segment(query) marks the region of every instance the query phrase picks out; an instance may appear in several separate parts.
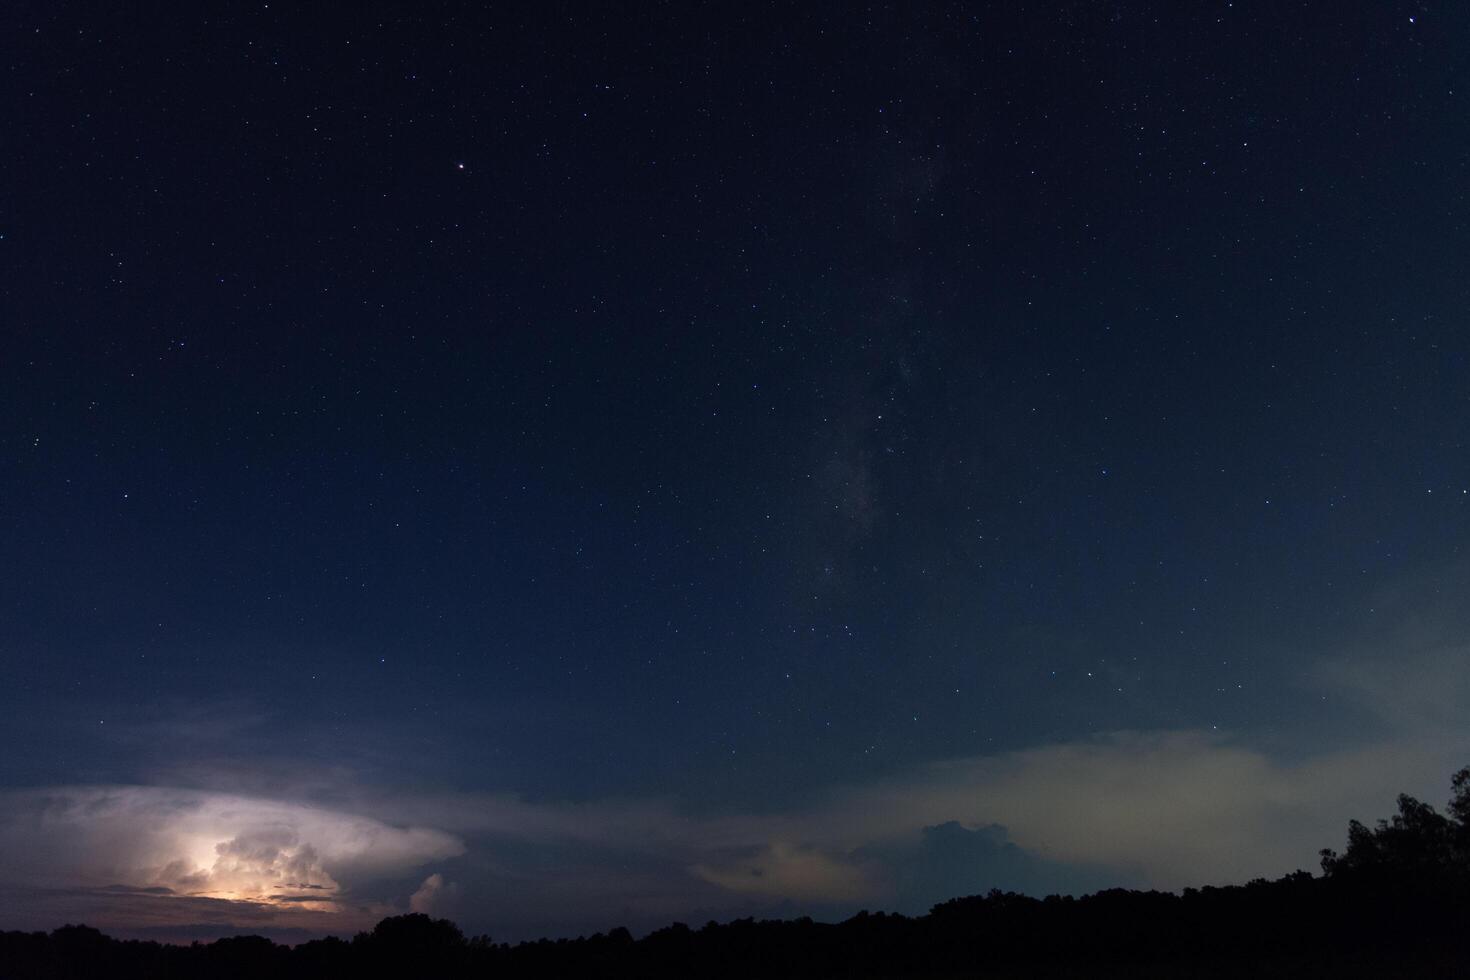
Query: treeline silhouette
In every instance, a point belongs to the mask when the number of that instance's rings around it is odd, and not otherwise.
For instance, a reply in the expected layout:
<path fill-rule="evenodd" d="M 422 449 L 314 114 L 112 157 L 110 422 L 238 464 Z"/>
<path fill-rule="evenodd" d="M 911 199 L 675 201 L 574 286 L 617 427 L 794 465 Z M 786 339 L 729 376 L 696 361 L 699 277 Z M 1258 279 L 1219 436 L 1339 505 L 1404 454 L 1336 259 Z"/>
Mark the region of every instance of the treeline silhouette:
<path fill-rule="evenodd" d="M 1116 889 L 1078 898 L 1051 896 L 1042 900 L 1000 891 L 947 901 L 918 917 L 863 912 L 841 923 L 740 920 L 693 929 L 679 922 L 637 940 L 624 928 L 584 938 L 497 945 L 487 937 L 466 938 L 454 923 L 418 914 L 391 917 L 349 941 L 328 937 L 291 948 L 254 935 L 183 946 L 112 939 L 87 926 L 69 925 L 48 933 L 0 932 L 0 978 L 133 978 L 528 977 L 987 977 L 1455 976 L 1470 965 L 1464 938 L 1470 935 L 1470 767 L 1453 776 L 1453 797 L 1445 813 L 1402 794 L 1398 814 L 1371 827 L 1351 820 L 1345 853 L 1323 850 L 1320 878 L 1304 871 L 1240 886 L 1190 888 L 1181 895 Z"/>

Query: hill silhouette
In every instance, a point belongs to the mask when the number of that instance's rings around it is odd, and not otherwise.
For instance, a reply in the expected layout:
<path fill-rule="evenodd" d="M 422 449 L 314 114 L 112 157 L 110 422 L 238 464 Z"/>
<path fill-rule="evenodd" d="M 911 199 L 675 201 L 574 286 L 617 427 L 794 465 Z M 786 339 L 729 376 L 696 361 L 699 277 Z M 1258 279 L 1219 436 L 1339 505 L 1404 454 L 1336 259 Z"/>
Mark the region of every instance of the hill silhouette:
<path fill-rule="evenodd" d="M 68 925 L 48 933 L 0 932 L 0 978 L 188 978 L 455 977 L 988 977 L 1453 976 L 1463 964 L 1463 937 L 1470 934 L 1470 767 L 1455 774 L 1447 813 L 1402 794 L 1396 815 L 1371 827 L 1350 820 L 1345 852 L 1322 851 L 1322 876 L 1299 871 L 1273 881 L 1186 890 L 1181 894 L 1113 889 L 1081 897 L 1034 898 L 1000 891 L 942 902 L 920 917 L 863 912 L 841 923 L 739 920 L 695 929 L 678 922 L 637 940 L 624 928 L 581 938 L 498 945 L 488 937 L 467 938 L 453 922 L 418 914 L 390 917 L 349 941 L 331 937 L 288 948 L 256 935 L 181 946 L 111 938 L 87 926 Z"/>

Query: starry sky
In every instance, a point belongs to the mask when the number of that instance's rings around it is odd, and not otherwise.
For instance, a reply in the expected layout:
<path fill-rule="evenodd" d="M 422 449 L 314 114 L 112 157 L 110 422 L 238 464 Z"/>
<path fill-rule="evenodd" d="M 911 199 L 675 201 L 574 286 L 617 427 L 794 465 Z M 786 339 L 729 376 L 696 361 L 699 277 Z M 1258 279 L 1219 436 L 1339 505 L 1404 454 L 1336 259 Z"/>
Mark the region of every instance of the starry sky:
<path fill-rule="evenodd" d="M 863 906 L 923 913 L 933 901 L 999 886 L 1038 893 L 1232 882 L 1314 866 L 1318 847 L 1339 846 L 1347 818 L 1385 814 L 1400 789 L 1442 803 L 1450 771 L 1470 760 L 1470 458 L 1470 11 L 1434 2 L 723 4 L 214 3 L 171 10 L 21 0 L 0 16 L 0 927 L 50 928 L 79 918 L 119 934 L 185 939 L 251 931 L 289 939 L 351 930 L 413 908 L 507 939 L 749 915 L 843 915 Z"/>

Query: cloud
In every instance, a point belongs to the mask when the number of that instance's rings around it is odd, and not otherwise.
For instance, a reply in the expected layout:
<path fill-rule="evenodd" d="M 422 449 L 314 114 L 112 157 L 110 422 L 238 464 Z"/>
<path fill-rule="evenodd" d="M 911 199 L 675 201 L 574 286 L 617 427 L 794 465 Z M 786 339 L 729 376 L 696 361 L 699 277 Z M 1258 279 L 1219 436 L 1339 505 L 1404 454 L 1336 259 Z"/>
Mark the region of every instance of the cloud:
<path fill-rule="evenodd" d="M 436 872 L 428 876 L 410 898 L 409 905 L 411 911 L 442 917 L 450 912 L 458 896 L 458 885 L 446 882 L 442 874 Z"/>
<path fill-rule="evenodd" d="M 1276 760 L 1259 750 L 1214 733 L 1180 732 L 1125 732 L 1017 752 L 938 763 L 837 792 L 816 808 L 777 819 L 751 822 L 748 833 L 767 823 L 766 831 L 786 839 L 817 840 L 848 849 L 901 838 L 918 827 L 957 821 L 972 827 L 1001 823 L 1018 846 L 1046 860 L 1106 870 L 1119 879 L 1170 889 L 1201 883 L 1225 883 L 1315 866 L 1317 849 L 1337 844 L 1349 815 L 1385 813 L 1399 789 L 1422 793 L 1431 800 L 1445 794 L 1453 762 L 1470 751 L 1465 739 L 1401 738 L 1292 761 Z"/>
<path fill-rule="evenodd" d="M 3 925 L 45 927 L 79 919 L 133 934 L 199 935 L 201 930 L 349 932 L 406 908 L 463 919 L 467 929 L 513 938 L 751 914 L 841 916 L 861 906 L 919 912 L 945 898 L 995 887 L 1035 893 L 1086 891 L 1113 885 L 1167 888 L 1241 881 L 1315 867 L 1320 847 L 1341 847 L 1347 819 L 1386 816 L 1400 790 L 1437 804 L 1447 796 L 1449 773 L 1470 760 L 1470 650 L 1448 629 L 1436 627 L 1382 646 L 1398 654 L 1340 656 L 1311 675 L 1310 704 L 1324 692 L 1370 721 L 1326 751 L 1287 756 L 1240 736 L 1194 730 L 1109 733 L 1004 753 L 938 761 L 827 789 L 800 806 L 770 812 L 696 813 L 672 798 L 534 802 L 510 793 L 413 793 L 379 787 L 350 771 L 304 767 L 255 778 L 247 766 L 226 772 L 232 791 L 133 786 L 67 787 L 0 793 L 0 908 L 17 911 Z M 242 790 L 274 785 L 277 796 Z"/>
<path fill-rule="evenodd" d="M 394 875 L 464 853 L 463 841 L 445 831 L 417 826 L 396 826 L 371 818 L 291 802 L 160 787 L 56 787 L 0 794 L 0 881 L 92 909 L 95 921 L 117 921 L 109 906 L 149 921 L 184 921 L 178 916 L 223 912 L 229 920 L 342 913 L 385 904 L 366 887 L 374 878 Z"/>
<path fill-rule="evenodd" d="M 195 865 L 191 858 L 180 858 L 170 862 L 157 874 L 157 880 L 180 892 L 191 894 L 252 898 L 270 902 L 307 899 L 324 903 L 341 888 L 325 869 L 315 848 L 302 840 L 297 830 L 286 824 L 256 827 L 214 845 L 214 860 L 209 866 Z"/>
<path fill-rule="evenodd" d="M 992 889 L 1038 895 L 1094 891 L 1102 888 L 1136 884 L 1125 874 L 1103 868 L 1049 861 L 1014 844 L 1006 828 L 998 824 L 969 828 L 954 820 L 943 824 L 923 828 L 918 839 L 871 849 L 872 856 L 883 862 L 891 879 L 891 892 L 896 910 L 908 914 L 921 914 L 943 901 L 956 897 L 984 893 Z"/>
<path fill-rule="evenodd" d="M 839 907 L 873 904 L 910 914 L 922 914 L 936 903 L 961 895 L 981 894 L 995 888 L 1037 895 L 1078 892 L 1133 883 L 1121 872 L 1049 861 L 1010 842 L 1006 828 L 995 823 L 971 829 L 954 820 L 850 850 L 828 850 L 815 843 L 795 844 L 780 840 L 715 864 L 695 864 L 692 869 L 699 877 L 735 894 Z"/>
<path fill-rule="evenodd" d="M 620 923 L 650 928 L 674 918 L 760 914 L 843 915 L 863 906 L 921 912 L 938 900 L 997 887 L 1037 894 L 1086 891 L 1113 885 L 1167 888 L 1240 881 L 1314 867 L 1320 847 L 1340 846 L 1347 818 L 1386 815 L 1400 789 L 1436 803 L 1447 794 L 1447 775 L 1470 756 L 1470 741 L 1454 730 L 1412 730 L 1300 759 L 1280 759 L 1231 737 L 1197 731 L 1121 732 L 1014 752 L 934 763 L 830 790 L 809 805 L 775 813 L 697 815 L 668 800 L 532 802 L 507 794 L 386 795 L 356 798 L 349 811 L 237 794 L 152 787 L 73 787 L 0 794 L 0 881 L 8 883 L 4 906 L 25 909 L 37 928 L 72 919 L 162 929 L 189 924 L 349 932 L 405 908 L 465 919 L 467 927 L 506 937 L 605 929 Z"/>
<path fill-rule="evenodd" d="M 1319 848 L 1340 845 L 1348 818 L 1386 815 L 1401 789 L 1436 803 L 1446 795 L 1448 774 L 1470 756 L 1470 740 L 1442 731 L 1398 732 L 1306 757 L 1282 758 L 1239 738 L 1211 731 L 1115 732 L 1013 752 L 941 761 L 828 790 L 807 806 L 769 813 L 692 814 L 672 799 L 531 802 L 507 793 L 385 798 L 363 806 L 387 822 L 440 826 L 464 838 L 470 851 L 455 866 L 465 912 L 487 916 L 483 925 L 503 936 L 512 921 L 557 932 L 609 927 L 635 913 L 655 922 L 687 916 L 695 906 L 712 916 L 744 914 L 759 906 L 798 915 L 821 907 L 837 915 L 858 905 L 919 911 L 941 898 L 1000 887 L 1036 894 L 1088 891 L 1110 886 L 1179 887 L 1236 882 L 1316 867 Z"/>
<path fill-rule="evenodd" d="M 849 856 L 824 853 L 813 844 L 797 845 L 779 841 L 767 844 L 747 856 L 713 865 L 700 863 L 692 866 L 692 871 L 701 878 L 737 894 L 820 902 L 860 901 L 881 897 L 882 889 L 863 862 L 855 861 Z"/>
<path fill-rule="evenodd" d="M 1470 645 L 1445 642 L 1407 651 L 1392 659 L 1362 655 L 1334 659 L 1318 664 L 1313 677 L 1322 688 L 1361 707 L 1389 729 L 1403 731 L 1461 731 L 1470 730 L 1470 717 L 1466 710 L 1470 705 Z"/>
<path fill-rule="evenodd" d="M 768 813 L 693 814 L 671 799 L 532 802 L 505 793 L 386 798 L 365 807 L 390 823 L 435 824 L 463 837 L 469 850 L 454 865 L 466 927 L 503 937 L 575 933 L 625 924 L 650 928 L 671 920 L 758 914 L 841 916 L 864 907 L 920 912 L 941 899 L 1000 888 L 1036 894 L 1085 892 L 1113 886 L 1166 888 L 1236 882 L 1315 867 L 1320 847 L 1340 846 L 1348 818 L 1385 815 L 1402 789 L 1436 802 L 1447 793 L 1447 777 L 1470 743 L 1416 735 L 1374 740 L 1303 758 L 1283 759 L 1241 740 L 1212 731 L 1118 732 L 1014 752 L 944 761 L 829 790 L 807 806 Z"/>

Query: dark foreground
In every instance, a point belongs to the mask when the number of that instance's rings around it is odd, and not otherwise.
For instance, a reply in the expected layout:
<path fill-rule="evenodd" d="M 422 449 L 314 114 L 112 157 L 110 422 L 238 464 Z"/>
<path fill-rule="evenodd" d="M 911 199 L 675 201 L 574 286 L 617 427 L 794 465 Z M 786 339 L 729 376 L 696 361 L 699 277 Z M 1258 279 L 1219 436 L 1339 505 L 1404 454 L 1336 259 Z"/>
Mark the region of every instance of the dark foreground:
<path fill-rule="evenodd" d="M 465 938 L 452 923 L 419 915 L 393 917 L 349 941 L 329 938 L 289 948 L 260 937 L 239 937 L 186 947 L 110 939 L 95 930 L 73 926 L 47 933 L 0 933 L 0 975 L 6 978 L 459 977 L 1142 977 L 1451 977 L 1470 961 L 1470 908 L 1464 894 L 1435 894 L 1390 882 L 1348 882 L 1299 874 L 1273 882 L 1173 894 L 1109 891 L 1079 899 L 1035 899 L 1000 893 L 948 902 L 919 918 L 863 913 L 840 924 L 743 920 L 693 929 L 677 924 L 635 941 L 624 929 L 587 938 L 507 945 Z"/>

